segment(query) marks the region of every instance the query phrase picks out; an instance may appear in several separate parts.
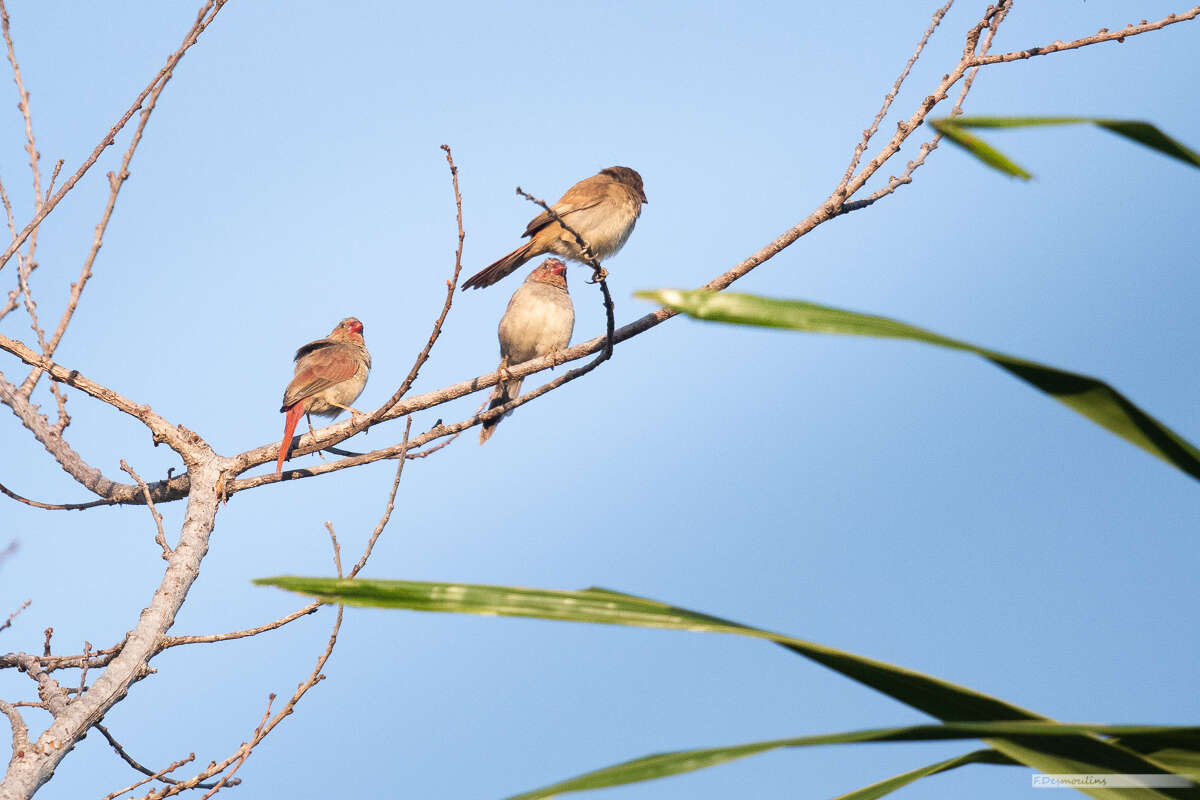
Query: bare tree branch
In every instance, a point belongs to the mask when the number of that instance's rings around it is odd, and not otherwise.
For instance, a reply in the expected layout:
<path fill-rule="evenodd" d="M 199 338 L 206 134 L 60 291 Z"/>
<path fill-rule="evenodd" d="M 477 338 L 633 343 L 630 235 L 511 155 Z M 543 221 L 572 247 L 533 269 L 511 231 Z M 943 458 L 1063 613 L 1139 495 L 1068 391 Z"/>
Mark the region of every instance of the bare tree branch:
<path fill-rule="evenodd" d="M 318 602 L 313 602 L 285 616 L 268 623 L 247 629 L 220 634 L 206 635 L 185 635 L 164 637 L 162 642 L 161 649 L 187 644 L 210 643 L 225 641 L 249 637 L 280 628 L 295 620 L 316 612 L 322 604 Z"/>
<path fill-rule="evenodd" d="M 151 773 L 145 778 L 115 792 L 113 792 L 105 796 L 104 800 L 111 800 L 125 793 L 133 790 L 153 780 L 170 780 L 163 777 L 195 759 L 195 754 L 191 753 L 187 758 L 174 762 L 163 770 L 157 772 Z M 135 763 L 130 758 L 129 763 Z"/>
<path fill-rule="evenodd" d="M 71 285 L 71 294 L 57 327 L 49 343 L 40 342 L 43 354 L 48 358 L 52 357 L 62 339 L 79 303 L 84 287 L 91 276 L 92 268 L 103 242 L 103 238 L 120 192 L 130 175 L 129 166 L 140 143 L 147 124 L 160 96 L 173 74 L 173 64 L 162 76 L 150 94 L 145 106 L 141 111 L 139 121 L 117 173 L 109 172 L 107 176 L 110 188 L 108 200 L 100 222 L 96 226 L 92 244 L 77 281 Z M 27 377 L 20 390 L 25 397 L 29 397 L 44 371 L 36 367 Z M 32 250 L 36 229 L 30 240 Z"/>
<path fill-rule="evenodd" d="M 12 624 L 16 617 L 23 611 L 31 605 L 31 599 L 27 599 L 14 611 L 7 618 L 4 623 L 0 624 L 0 632 L 12 626 Z"/>
<path fill-rule="evenodd" d="M 121 469 L 131 476 L 136 482 L 142 491 L 147 505 L 152 515 L 156 528 L 155 540 L 160 546 L 162 550 L 162 559 L 169 560 L 171 549 L 166 540 L 163 528 L 163 517 L 156 509 L 149 488 L 142 478 L 122 459 L 120 463 Z"/>
<path fill-rule="evenodd" d="M 147 776 L 146 780 L 138 782 L 118 792 L 108 795 L 108 798 L 112 798 L 131 790 L 152 780 L 159 780 L 168 784 L 174 784 L 179 782 L 165 776 L 179 767 L 194 760 L 196 754 L 192 753 L 185 759 L 175 762 L 166 769 L 159 771 L 153 771 L 133 759 L 103 724 L 97 722 L 95 727 L 105 738 L 120 758 L 135 770 Z M 197 784 L 196 788 L 212 788 L 215 784 L 203 784 Z"/>
<path fill-rule="evenodd" d="M 1130 24 L 1117 31 L 1102 29 L 1095 34 L 1068 42 L 1056 41 L 1048 45 L 1033 47 L 1027 49 L 988 56 L 982 54 L 969 60 L 968 66 L 975 67 L 1009 62 L 1081 48 L 1086 46 L 1109 42 L 1123 43 L 1126 38 L 1161 29 L 1173 24 L 1194 19 L 1200 15 L 1200 5 L 1179 14 L 1170 14 L 1155 22 L 1142 21 L 1139 25 Z"/>
<path fill-rule="evenodd" d="M 12 769 L 13 762 L 24 757 L 29 748 L 28 729 L 22 717 L 13 705 L 0 699 L 0 711 L 6 715 L 9 721 L 12 733 L 12 755 L 8 768 Z"/>
<path fill-rule="evenodd" d="M 50 676 L 35 657 L 26 655 L 20 658 L 19 669 L 29 675 L 38 685 L 39 697 L 53 715 L 57 717 L 64 713 L 67 707 L 67 695 L 59 683 Z M 47 629 L 47 643 L 49 640 L 49 634 L 53 629 Z"/>
<path fill-rule="evenodd" d="M 349 577 L 354 578 L 365 566 L 378 539 L 387 525 L 394 508 L 394 502 L 403 473 L 404 465 L 408 459 L 403 456 L 407 454 L 411 423 L 411 416 L 406 423 L 404 435 L 401 445 L 401 455 L 398 459 L 396 474 L 388 498 L 384 513 L 372 533 L 362 555 L 350 571 Z"/>
<path fill-rule="evenodd" d="M 949 1 L 935 12 L 929 26 L 924 33 L 913 54 L 906 63 L 890 92 L 886 95 L 883 104 L 868 128 L 864 130 L 863 135 L 856 147 L 846 171 L 837 189 L 844 191 L 856 167 L 883 119 L 887 114 L 899 91 L 933 34 L 953 4 L 954 0 Z"/>
<path fill-rule="evenodd" d="M 22 231 L 15 236 L 11 244 L 0 256 L 0 270 L 9 261 L 15 252 L 75 185 L 92 167 L 106 148 L 114 143 L 115 137 L 139 109 L 157 85 L 172 72 L 178 62 L 215 18 L 228 0 L 208 0 L 197 15 L 197 19 L 186 35 L 182 44 L 168 59 L 166 64 L 139 95 L 131 106 L 112 127 L 83 164 L 62 186 L 57 192 L 46 201 Z"/>
<path fill-rule="evenodd" d="M 145 502 L 139 487 L 115 482 L 103 475 L 101 471 L 87 463 L 80 454 L 70 447 L 62 435 L 28 399 L 20 395 L 16 386 L 9 382 L 0 372 L 0 401 L 7 405 L 35 438 L 72 478 L 105 500 L 89 503 L 54 505 L 28 500 L 4 488 L 3 493 L 28 504 L 51 508 L 82 509 L 117 503 L 135 503 Z M 153 495 L 157 501 L 182 498 L 187 494 L 190 478 L 186 474 L 151 484 Z"/>
<path fill-rule="evenodd" d="M 436 319 L 432 331 L 423 348 L 419 353 L 410 371 L 394 394 L 381 407 L 353 425 L 351 429 L 354 433 L 366 429 L 383 418 L 386 412 L 407 393 L 418 376 L 420 368 L 425 364 L 440 334 L 442 326 L 451 308 L 455 291 L 462 267 L 461 261 L 465 236 L 462 213 L 462 199 L 459 187 L 457 167 L 454 163 L 450 146 L 443 144 L 441 148 L 444 152 L 451 175 L 456 207 L 457 235 L 457 243 L 454 268 L 451 279 L 447 281 L 447 296 L 440 313 Z M 298 449 L 293 451 L 293 455 L 301 454 Z"/>
<path fill-rule="evenodd" d="M 8 305 L 23 295 L 35 329 L 39 331 L 28 283 L 38 226 L 93 165 L 137 111 L 143 112 L 119 172 L 110 175 L 109 199 L 65 313 L 48 344 L 38 335 L 40 353 L 19 341 L 0 335 L 0 347 L 32 368 L 20 389 L 0 375 L 0 398 L 74 479 L 109 502 L 150 505 L 167 565 L 153 597 L 124 641 L 109 649 L 69 656 L 49 655 L 49 630 L 43 655 L 12 653 L 0 656 L 0 668 L 18 667 L 37 681 L 41 706 L 51 713 L 53 720 L 33 744 L 16 704 L 0 702 L 13 730 L 14 756 L 0 785 L 0 797 L 28 797 L 47 781 L 66 754 L 140 680 L 150 674 L 149 661 L 164 649 L 182 644 L 225 641 L 274 630 L 316 610 L 316 603 L 255 628 L 210 636 L 167 636 L 205 557 L 220 501 L 231 494 L 278 480 L 274 474 L 237 478 L 249 469 L 274 459 L 279 445 L 263 445 L 231 458 L 218 456 L 200 436 L 53 359 L 91 272 L 131 159 L 158 98 L 178 62 L 222 8 L 226 0 L 208 0 L 181 45 L 78 171 L 52 194 L 58 166 L 43 197 L 26 97 L 4 13 L 3 28 L 25 115 L 37 205 L 32 221 L 16 234 L 0 261 L 0 268 L 18 253 L 17 288 Z M 289 477 L 311 477 L 386 458 L 399 459 L 384 513 L 349 576 L 356 576 L 366 564 L 393 511 L 405 460 L 430 452 L 411 452 L 516 408 L 589 372 L 610 356 L 615 345 L 671 318 L 675 313 L 661 308 L 617 329 L 602 266 L 591 260 L 606 306 L 606 334 L 562 351 L 509 369 L 505 377 L 522 377 L 595 354 L 599 356 L 494 410 L 479 411 L 450 425 L 439 425 L 411 439 L 412 414 L 493 386 L 502 375 L 497 371 L 414 397 L 405 398 L 431 353 L 447 317 L 460 272 L 464 236 L 458 176 L 449 148 L 445 148 L 454 188 L 458 225 L 458 245 L 447 297 L 430 336 L 395 395 L 376 412 L 304 435 L 296 454 L 327 448 L 367 427 L 403 416 L 408 417 L 401 443 L 308 469 L 288 471 Z M 951 114 L 958 112 L 980 67 L 1137 35 L 1200 15 L 1200 7 L 1180 15 L 1071 42 L 993 56 L 988 53 L 997 30 L 1011 6 L 1010 0 L 999 0 L 968 33 L 960 61 L 917 106 L 873 156 L 863 163 L 870 143 L 949 4 L 937 14 L 854 153 L 848 171 L 828 198 L 809 215 L 704 286 L 721 291 L 822 223 L 873 203 L 907 182 L 937 144 L 936 137 L 925 144 L 903 174 L 864 199 L 852 200 L 956 86 L 962 84 Z M 166 442 L 182 459 L 188 473 L 148 484 L 123 463 L 134 485 L 111 482 L 70 447 L 61 436 L 68 420 L 57 384 L 70 386 L 144 423 L 155 443 Z M 318 682 L 338 637 L 343 612 L 340 606 L 329 640 L 308 678 L 274 716 L 269 705 L 249 741 L 226 759 L 152 794 L 157 799 L 202 786 L 201 781 L 223 774 L 209 795 L 226 786 L 260 741 L 293 710 L 300 698 Z M 169 549 L 155 503 L 187 498 L 176 549 Z M 57 428 L 28 399 L 42 372 L 50 374 L 60 414 Z M 79 689 L 64 689 L 50 674 L 56 669 L 80 668 Z M 342 575 L 341 552 L 330 524 L 337 572 Z M 93 505 L 52 506 L 18 497 L 23 502 L 49 508 L 81 508 Z M 103 671 L 88 687 L 88 669 Z M 149 777 L 158 778 L 179 767 L 185 760 Z M 24 257 L 18 252 L 27 240 L 30 249 Z M 571 230 L 586 251 L 587 242 Z"/>

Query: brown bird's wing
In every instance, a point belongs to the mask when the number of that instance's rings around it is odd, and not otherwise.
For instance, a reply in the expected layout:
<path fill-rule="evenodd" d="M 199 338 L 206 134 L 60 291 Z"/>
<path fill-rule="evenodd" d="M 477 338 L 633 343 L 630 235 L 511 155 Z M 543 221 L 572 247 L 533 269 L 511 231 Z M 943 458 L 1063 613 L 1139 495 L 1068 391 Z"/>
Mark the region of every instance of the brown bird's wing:
<path fill-rule="evenodd" d="M 319 339 L 302 347 L 296 353 L 296 373 L 285 391 L 282 404 L 283 410 L 304 398 L 316 395 L 336 384 L 354 377 L 360 367 L 354 348 L 346 344 Z"/>
<path fill-rule="evenodd" d="M 568 203 L 561 201 L 552 207 L 556 213 L 570 225 L 571 224 L 570 215 L 575 212 L 595 207 L 605 200 L 604 196 L 598 197 L 593 197 L 582 203 Z M 548 212 L 544 211 L 529 222 L 522 236 L 530 237 L 555 220 Z"/>
<path fill-rule="evenodd" d="M 605 201 L 608 197 L 607 184 L 614 182 L 608 176 L 595 175 L 576 183 L 552 207 L 556 213 L 570 224 L 569 215 L 575 212 L 591 208 Z M 529 237 L 553 221 L 553 217 L 546 211 L 531 220 L 522 236 Z"/>

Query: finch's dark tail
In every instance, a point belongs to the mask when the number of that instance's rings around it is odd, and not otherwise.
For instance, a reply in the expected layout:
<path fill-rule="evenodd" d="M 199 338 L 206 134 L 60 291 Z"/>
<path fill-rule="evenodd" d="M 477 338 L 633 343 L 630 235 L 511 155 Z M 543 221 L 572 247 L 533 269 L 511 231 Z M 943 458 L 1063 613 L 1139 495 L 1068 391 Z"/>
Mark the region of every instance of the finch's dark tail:
<path fill-rule="evenodd" d="M 522 382 L 521 378 L 509 381 L 501 381 L 494 389 L 488 406 L 489 410 L 508 402 L 519 395 Z M 480 439 L 480 445 L 484 444 L 492 435 L 499 423 L 507 414 L 481 424 Z"/>
<path fill-rule="evenodd" d="M 533 242 L 531 240 L 466 280 L 462 285 L 463 290 L 470 288 L 482 288 L 492 285 L 516 270 L 524 263 L 539 254 L 532 251 Z"/>

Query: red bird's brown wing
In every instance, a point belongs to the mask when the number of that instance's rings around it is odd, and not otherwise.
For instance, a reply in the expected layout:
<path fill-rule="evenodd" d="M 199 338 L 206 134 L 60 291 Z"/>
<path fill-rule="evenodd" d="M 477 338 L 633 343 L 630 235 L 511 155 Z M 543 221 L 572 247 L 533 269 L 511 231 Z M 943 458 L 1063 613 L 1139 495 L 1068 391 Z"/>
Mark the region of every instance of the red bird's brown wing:
<path fill-rule="evenodd" d="M 316 395 L 336 384 L 354 377 L 359 368 L 359 361 L 353 348 L 342 343 L 320 340 L 304 346 L 296 353 L 296 373 L 285 391 L 282 404 L 283 410 L 302 399 Z"/>

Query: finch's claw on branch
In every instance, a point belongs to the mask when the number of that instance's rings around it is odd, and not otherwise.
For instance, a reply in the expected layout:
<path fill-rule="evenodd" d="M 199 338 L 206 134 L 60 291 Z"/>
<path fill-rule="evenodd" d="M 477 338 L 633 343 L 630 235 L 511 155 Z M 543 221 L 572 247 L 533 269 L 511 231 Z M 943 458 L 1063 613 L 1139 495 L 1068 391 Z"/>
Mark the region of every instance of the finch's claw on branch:
<path fill-rule="evenodd" d="M 607 278 L 609 274 L 607 270 L 603 266 L 594 268 L 593 276 L 586 282 L 593 284 L 598 283 Z"/>

